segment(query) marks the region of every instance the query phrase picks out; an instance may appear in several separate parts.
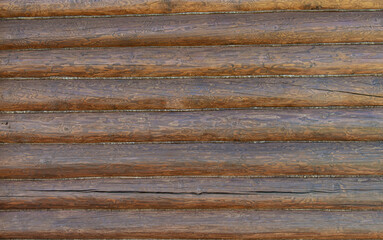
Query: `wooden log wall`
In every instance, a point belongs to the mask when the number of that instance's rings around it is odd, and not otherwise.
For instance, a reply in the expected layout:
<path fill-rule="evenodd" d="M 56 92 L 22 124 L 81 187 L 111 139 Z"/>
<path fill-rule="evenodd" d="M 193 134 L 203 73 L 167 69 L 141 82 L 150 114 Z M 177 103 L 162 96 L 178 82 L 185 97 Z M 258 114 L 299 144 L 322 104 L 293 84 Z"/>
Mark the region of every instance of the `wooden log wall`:
<path fill-rule="evenodd" d="M 0 0 L 0 239 L 7 239 L 336 239 L 383 239 L 383 2 L 378 0 L 214 0 Z"/>

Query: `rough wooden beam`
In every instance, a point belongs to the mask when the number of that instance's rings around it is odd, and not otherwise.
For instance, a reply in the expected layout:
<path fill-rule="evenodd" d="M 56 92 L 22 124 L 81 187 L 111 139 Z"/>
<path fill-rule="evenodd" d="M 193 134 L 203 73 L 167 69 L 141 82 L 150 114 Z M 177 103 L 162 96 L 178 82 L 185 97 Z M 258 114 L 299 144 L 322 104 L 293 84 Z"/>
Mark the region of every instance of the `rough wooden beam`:
<path fill-rule="evenodd" d="M 203 211 L 189 210 L 136 210 L 122 211 L 63 210 L 59 211 L 1 211 L 0 233 L 0 238 L 37 238 L 41 239 L 60 238 L 185 238 L 215 238 L 278 239 L 313 239 L 314 235 L 316 239 L 374 239 L 383 238 L 383 213 L 379 211 L 332 212 L 324 211 L 265 211 L 243 210 L 207 210 Z"/>
<path fill-rule="evenodd" d="M 362 42 L 383 42 L 383 12 L 287 12 L 285 13 L 241 14 L 182 15 L 138 17 L 98 18 L 72 18 L 28 20 L 0 20 L 0 49 L 49 48 L 76 47 L 114 47 L 137 46 L 173 46 L 247 44 L 280 44 L 313 43 L 339 43 Z"/>
<path fill-rule="evenodd" d="M 307 78 L 196 78 L 128 80 L 124 79 L 56 79 L 52 80 L 44 79 L 0 79 L 0 110 L 4 111 L 45 110 L 122 110 L 159 109 L 188 109 L 221 108 L 274 107 L 347 106 L 383 106 L 383 77 L 310 77 Z"/>
<path fill-rule="evenodd" d="M 346 0 L 341 1 L 325 0 L 229 0 L 171 0 L 167 1 L 145 0 L 84 0 L 80 1 L 70 0 L 38 0 L 28 1 L 2 0 L 0 3 L 0 17 L 19 17 L 24 16 L 28 17 L 45 16 L 89 15 L 111 15 L 134 14 L 151 14 L 193 12 L 217 12 L 240 11 L 288 10 L 309 10 L 330 9 L 339 10 L 346 9 L 350 10 L 361 9 L 383 9 L 383 2 L 379 0 Z"/>
<path fill-rule="evenodd" d="M 319 143 L 286 143 L 211 143 L 177 144 L 6 144 L 0 145 L 0 178 L 58 178 L 127 176 L 134 177 L 157 176 L 262 176 L 317 175 L 343 175 L 347 176 L 364 175 L 383 175 L 383 164 L 381 160 L 383 153 L 383 142 L 341 142 Z"/>
<path fill-rule="evenodd" d="M 303 178 L 196 178 L 113 178 L 78 180 L 42 180 L 38 181 L 32 180 L 26 181 L 0 180 L 0 209 L 223 209 L 227 208 L 267 209 L 333 209 L 356 210 L 383 210 L 383 178 Z"/>
<path fill-rule="evenodd" d="M 223 76 L 228 75 L 232 76 L 255 75 L 316 75 L 327 74 L 331 75 L 346 74 L 383 74 L 383 47 L 379 45 L 327 45 L 325 46 L 294 46 L 272 47 L 234 46 L 186 47 L 141 47 L 119 48 L 85 49 L 67 49 L 20 51 L 5 50 L 0 52 L 0 77 L 117 77 L 153 77 L 182 76 Z"/>
<path fill-rule="evenodd" d="M 209 111 L 183 112 L 106 112 L 84 113 L 22 113 L 12 114 L 8 113 L 0 114 L 0 142 L 11 143 L 68 143 L 123 142 L 153 142 L 176 141 L 383 141 L 383 110 L 379 108 L 363 108 L 361 109 L 269 109 Z"/>

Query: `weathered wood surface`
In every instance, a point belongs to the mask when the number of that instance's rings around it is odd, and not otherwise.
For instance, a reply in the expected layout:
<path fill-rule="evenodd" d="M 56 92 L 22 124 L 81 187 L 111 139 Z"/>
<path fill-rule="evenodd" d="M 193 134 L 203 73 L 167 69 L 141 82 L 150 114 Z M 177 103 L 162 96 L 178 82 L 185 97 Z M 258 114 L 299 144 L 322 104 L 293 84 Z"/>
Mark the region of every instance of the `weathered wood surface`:
<path fill-rule="evenodd" d="M 344 0 L 340 1 L 326 0 L 230 0 L 171 0 L 167 1 L 145 0 L 84 0 L 80 1 L 70 0 L 35 0 L 31 1 L 19 0 L 2 0 L 0 3 L 0 17 L 18 17 L 25 16 L 29 17 L 44 16 L 92 15 L 112 15 L 135 14 L 151 14 L 193 12 L 217 12 L 240 11 L 284 10 L 297 10 L 344 9 L 352 10 L 353 9 L 383 9 L 383 3 L 379 0 Z"/>
<path fill-rule="evenodd" d="M 219 209 L 223 208 L 238 209 L 331 209 L 364 210 L 383 210 L 383 178 L 250 178 L 196 178 L 143 178 L 119 179 L 113 178 L 82 180 L 48 180 L 36 181 L 32 180 L 26 181 L 0 180 L 0 209 Z"/>
<path fill-rule="evenodd" d="M 98 18 L 73 18 L 26 20 L 0 20 L 0 49 L 49 48 L 76 47 L 113 47 L 136 46 L 175 46 L 245 44 L 278 44 L 301 43 L 330 43 L 363 42 L 383 42 L 383 12 L 287 12 L 285 13 L 238 14 L 184 15 L 136 17 Z"/>
<path fill-rule="evenodd" d="M 0 79 L 0 111 L 27 110 L 120 110 L 129 109 L 133 110 L 146 109 L 190 109 L 213 108 L 283 107 L 336 106 L 383 106 L 383 77 L 329 77 L 289 78 L 216 78 L 142 79 L 138 80 L 128 79 L 56 79 L 52 80 L 46 79 Z"/>
<path fill-rule="evenodd" d="M 186 47 L 141 47 L 119 48 L 85 49 L 64 49 L 20 51 L 5 50 L 0 52 L 0 77 L 47 77 L 51 76 L 84 77 L 134 77 L 199 76 L 213 76 L 232 75 L 236 76 L 249 75 L 297 75 L 334 74 L 383 74 L 383 47 L 379 45 L 333 45 L 331 46 L 294 46 L 272 47 L 234 46 Z"/>
<path fill-rule="evenodd" d="M 269 211 L 247 210 L 171 210 L 139 210 L 117 211 L 76 210 L 48 211 L 0 211 L 0 218 L 7 220 L 0 222 L 0 238 L 37 238 L 41 239 L 52 238 L 163 238 L 215 238 L 278 239 L 313 239 L 313 235 L 317 239 L 374 239 L 383 238 L 383 213 L 379 211 L 332 212 L 324 211 Z"/>
<path fill-rule="evenodd" d="M 59 143 L 134 142 L 193 141 L 383 141 L 383 108 L 364 108 L 362 109 L 267 109 L 243 110 L 206 111 L 186 112 L 107 112 L 85 113 L 25 113 L 12 114 L 6 113 L 0 114 L 0 142 L 11 143 Z"/>
<path fill-rule="evenodd" d="M 17 178 L 21 179 L 30 178 L 55 178 L 127 176 L 134 177 L 157 176 L 277 176 L 300 175 L 336 175 L 341 176 L 383 175 L 383 163 L 381 159 L 383 155 L 383 142 L 346 142 L 312 143 L 274 142 L 276 143 L 199 143 L 175 144 L 4 144 L 0 145 L 0 178 Z"/>
<path fill-rule="evenodd" d="M 187 239 L 383 239 L 383 2 L 378 0 L 123 0 L 0 0 L 0 147 L 0 239 L 136 239 L 140 238 Z"/>

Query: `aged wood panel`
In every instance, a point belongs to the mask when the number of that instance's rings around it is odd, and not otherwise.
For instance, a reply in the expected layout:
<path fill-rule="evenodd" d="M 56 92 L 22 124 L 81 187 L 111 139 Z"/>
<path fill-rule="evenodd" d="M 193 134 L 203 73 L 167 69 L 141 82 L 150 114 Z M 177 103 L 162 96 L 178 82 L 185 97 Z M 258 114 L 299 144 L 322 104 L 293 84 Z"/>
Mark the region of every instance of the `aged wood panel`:
<path fill-rule="evenodd" d="M 126 77 L 183 76 L 262 75 L 277 75 L 282 74 L 295 75 L 336 74 L 383 74 L 383 47 L 379 45 L 333 45 L 331 46 L 294 46 L 272 47 L 237 46 L 183 47 L 140 47 L 93 49 L 62 49 L 48 50 L 16 51 L 8 50 L 0 51 L 0 77 L 40 77 L 57 76 L 80 77 Z"/>
<path fill-rule="evenodd" d="M 50 180 L 36 181 L 32 180 L 26 181 L 0 180 L 0 209 L 115 209 L 196 209 L 237 208 L 260 209 L 337 209 L 360 210 L 383 210 L 383 178 L 242 178 L 142 178 L 120 179 L 106 178 L 104 179 L 80 180 Z"/>
<path fill-rule="evenodd" d="M 60 211 L 0 211 L 0 218 L 4 220 L 0 222 L 0 238 L 37 238 L 41 239 L 52 238 L 163 238 L 235 238 L 258 239 L 371 239 L 383 238 L 383 213 L 379 211 L 328 212 L 324 211 L 269 211 L 247 210 L 174 210 L 170 211 L 152 210 L 107 211 L 85 210 L 64 210 Z"/>
<path fill-rule="evenodd" d="M 383 155 L 383 142 L 344 142 L 316 143 L 270 142 L 268 143 L 211 143 L 167 144 L 4 144 L 0 145 L 0 178 L 51 178 L 94 177 L 129 176 L 135 177 L 156 176 L 275 176 L 300 175 L 342 175 L 346 176 L 365 175 L 383 175 L 383 163 L 381 159 Z"/>
<path fill-rule="evenodd" d="M 243 44 L 274 44 L 297 43 L 328 43 L 351 42 L 383 42 L 383 12 L 286 12 L 284 13 L 243 14 L 180 15 L 137 17 L 100 18 L 73 18 L 26 20 L 0 20 L 0 49 L 47 48 L 78 47 L 113 47 L 136 46 L 175 46 Z"/>
<path fill-rule="evenodd" d="M 379 141 L 383 140 L 383 108 L 365 108 L 361 109 L 272 109 L 208 111 L 184 112 L 113 112 L 79 113 L 36 113 L 0 114 L 0 142 L 13 143 L 22 143 L 35 142 L 46 143 L 123 142 L 129 141 L 144 142 L 181 141 Z"/>
<path fill-rule="evenodd" d="M 308 78 L 213 78 L 145 79 L 136 80 L 130 79 L 56 79 L 52 80 L 46 79 L 0 79 L 0 110 L 4 111 L 25 110 L 117 110 L 130 109 L 134 110 L 145 109 L 186 109 L 219 108 L 277 107 L 337 106 L 383 106 L 383 77 L 323 77 L 317 78 L 312 77 Z"/>
<path fill-rule="evenodd" d="M 216 12 L 239 11 L 278 10 L 307 10 L 330 9 L 379 9 L 383 8 L 383 3 L 379 0 L 344 0 L 340 1 L 324 0 L 228 0 L 171 0 L 167 1 L 145 0 L 84 0 L 80 1 L 70 0 L 35 0 L 31 1 L 19 0 L 2 0 L 0 3 L 0 17 L 16 17 L 25 16 L 29 17 L 42 16 L 88 15 L 111 15 L 134 14 L 170 13 L 191 12 Z"/>

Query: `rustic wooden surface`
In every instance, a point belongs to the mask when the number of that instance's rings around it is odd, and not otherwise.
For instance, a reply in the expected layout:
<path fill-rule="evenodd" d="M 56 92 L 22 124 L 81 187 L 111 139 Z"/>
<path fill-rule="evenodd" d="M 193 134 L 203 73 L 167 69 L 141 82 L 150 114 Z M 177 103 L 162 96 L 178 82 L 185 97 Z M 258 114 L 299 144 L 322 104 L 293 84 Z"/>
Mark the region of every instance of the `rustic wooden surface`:
<path fill-rule="evenodd" d="M 7 239 L 277 239 L 383 239 L 383 0 L 81 0 L 0 0 L 0 239 Z"/>
<path fill-rule="evenodd" d="M 0 77 L 43 77 L 56 76 L 79 77 L 142 77 L 193 76 L 212 76 L 233 75 L 237 76 L 250 75 L 281 75 L 346 74 L 383 74 L 383 47 L 379 45 L 333 45 L 331 46 L 294 46 L 272 47 L 234 46 L 186 47 L 141 47 L 119 48 L 85 49 L 62 49 L 48 50 L 16 51 L 8 50 L 0 51 Z"/>
<path fill-rule="evenodd" d="M 26 181 L 0 180 L 0 209 L 219 209 L 223 208 L 238 209 L 246 208 L 252 209 L 325 209 L 370 210 L 383 210 L 383 178 L 362 178 L 225 178 L 133 178 L 123 179 L 113 178 L 82 180 L 52 180 L 36 181 L 32 180 Z"/>
<path fill-rule="evenodd" d="M 113 47 L 136 46 L 179 46 L 202 45 L 249 44 L 277 44 L 300 43 L 329 43 L 362 42 L 383 42 L 383 12 L 288 12 L 284 13 L 238 14 L 184 15 L 137 17 L 100 18 L 73 18 L 25 20 L 0 20 L 0 49 L 47 48 L 78 47 Z"/>
<path fill-rule="evenodd" d="M 205 111 L 185 112 L 113 112 L 79 113 L 53 113 L 13 114 L 5 113 L 0 115 L 0 142 L 11 143 L 60 143 L 125 142 L 152 142 L 175 141 L 383 141 L 383 108 L 366 108 L 364 109 L 268 109 L 244 110 Z"/>
<path fill-rule="evenodd" d="M 42 210 L 38 211 L 0 211 L 0 217 L 8 220 L 0 222 L 0 238 L 82 238 L 86 239 L 95 238 L 191 238 L 197 239 L 206 238 L 284 239 L 312 239 L 314 235 L 316 239 L 374 239 L 383 238 L 383 213 L 379 211 L 332 212 L 324 211 L 269 211 L 247 210 L 174 210 L 170 211 L 152 210 L 107 211 L 77 210 L 47 211 Z"/>
<path fill-rule="evenodd" d="M 80 1 L 70 0 L 36 0 L 32 1 L 18 0 L 2 0 L 0 3 L 0 17 L 16 17 L 25 16 L 29 17 L 42 16 L 92 15 L 112 15 L 135 14 L 151 14 L 193 12 L 217 12 L 240 11 L 279 10 L 298 10 L 345 9 L 351 10 L 356 9 L 383 9 L 383 2 L 379 0 L 344 0 L 340 1 L 326 0 L 234 0 L 170 0 L 166 1 L 146 0 L 84 0 Z"/>
<path fill-rule="evenodd" d="M 0 145 L 0 178 L 55 178 L 127 176 L 134 177 L 157 176 L 252 176 L 331 175 L 344 176 L 383 175 L 383 163 L 380 159 L 383 155 L 383 142 L 342 142 L 316 143 L 270 142 L 266 143 L 198 143 L 174 144 L 4 144 Z"/>
<path fill-rule="evenodd" d="M 27 110 L 118 110 L 131 109 L 135 110 L 144 109 L 186 109 L 219 108 L 277 107 L 342 106 L 383 106 L 383 77 L 309 77 L 307 78 L 215 78 L 143 79 L 136 80 L 130 79 L 56 79 L 52 80 L 44 79 L 0 79 L 0 110 L 4 111 Z"/>

